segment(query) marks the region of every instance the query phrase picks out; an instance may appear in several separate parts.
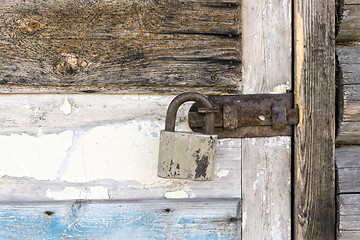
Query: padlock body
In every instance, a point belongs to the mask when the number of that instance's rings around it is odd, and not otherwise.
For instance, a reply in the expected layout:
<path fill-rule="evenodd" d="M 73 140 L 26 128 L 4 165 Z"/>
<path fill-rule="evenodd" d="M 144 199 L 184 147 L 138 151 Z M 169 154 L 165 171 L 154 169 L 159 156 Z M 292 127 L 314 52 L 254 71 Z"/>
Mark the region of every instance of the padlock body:
<path fill-rule="evenodd" d="M 209 135 L 192 132 L 172 132 L 163 130 L 160 134 L 159 159 L 158 166 L 158 176 L 160 177 L 174 179 L 172 178 L 195 180 L 212 180 L 214 173 L 215 153 L 217 142 L 217 135 Z"/>

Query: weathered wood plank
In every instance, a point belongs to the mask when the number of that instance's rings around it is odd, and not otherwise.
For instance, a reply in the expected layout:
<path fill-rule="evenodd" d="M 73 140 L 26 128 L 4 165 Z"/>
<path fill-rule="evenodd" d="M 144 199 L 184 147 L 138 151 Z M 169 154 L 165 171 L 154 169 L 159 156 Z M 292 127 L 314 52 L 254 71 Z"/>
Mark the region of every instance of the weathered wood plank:
<path fill-rule="evenodd" d="M 190 0 L 164 0 L 158 1 L 118 0 L 114 1 L 98 0 L 83 1 L 79 0 L 52 0 L 48 1 L 42 0 L 31 1 L 27 0 L 3 0 L 1 7 L 2 14 L 0 18 L 1 28 L 0 38 L 23 39 L 81 39 L 85 40 L 110 39 L 121 37 L 126 33 L 130 35 L 138 33 L 181 33 L 220 34 L 227 35 L 231 33 L 237 36 L 240 32 L 239 0 L 202 0 L 198 1 Z"/>
<path fill-rule="evenodd" d="M 214 91 L 238 91 L 241 77 L 240 14 L 240 1 L 217 1 L 213 0 L 201 1 L 178 0 L 148 1 L 129 1 L 121 0 L 115 1 L 95 0 L 87 1 L 73 0 L 61 1 L 57 0 L 47 1 L 39 0 L 33 1 L 7 0 L 2 2 L 0 10 L 0 59 L 2 63 L 0 69 L 0 92 L 9 92 L 9 86 L 21 87 L 22 91 L 28 87 L 28 92 L 36 92 L 36 87 L 42 87 L 42 91 L 53 91 L 60 86 L 67 87 L 67 91 L 75 92 L 87 87 L 94 91 L 101 91 L 109 88 L 115 92 L 126 92 L 130 88 L 134 91 L 166 91 L 162 88 L 170 89 L 195 87 L 202 88 L 214 88 Z"/>
<path fill-rule="evenodd" d="M 237 227 L 240 222 L 239 217 L 239 199 L 215 199 L 215 200 L 189 201 L 135 201 L 127 202 L 123 201 L 109 202 L 84 202 L 80 201 L 72 202 L 33 203 L 19 204 L 12 203 L 0 205 L 0 239 L 118 239 L 239 239 L 240 234 Z"/>
<path fill-rule="evenodd" d="M 335 1 L 295 0 L 294 4 L 295 36 L 294 42 L 295 52 L 294 76 L 295 80 L 295 103 L 299 106 L 300 116 L 300 121 L 295 130 L 294 157 L 294 212 L 293 227 L 294 239 L 335 239 L 336 220 L 335 193 L 335 163 L 334 159 L 335 143 Z"/>
<path fill-rule="evenodd" d="M 346 122 L 360 122 L 360 84 L 358 85 L 347 85 L 343 86 L 343 111 L 342 120 Z"/>
<path fill-rule="evenodd" d="M 345 5 L 346 4 L 350 4 L 348 5 L 353 4 L 360 4 L 360 1 L 358 0 L 344 0 Z"/>
<path fill-rule="evenodd" d="M 291 224 L 290 165 L 290 138 L 286 137 L 273 138 L 243 139 L 242 144 L 242 220 L 242 240 L 267 239 L 291 239 Z M 291 89 L 292 48 L 291 44 L 292 34 L 292 17 L 291 12 L 292 6 L 291 1 L 286 0 L 276 1 L 257 1 L 243 1 L 242 11 L 243 19 L 243 38 L 242 42 L 243 50 L 243 94 L 266 93 L 281 93 Z"/>
<path fill-rule="evenodd" d="M 336 144 L 341 145 L 345 144 L 347 145 L 360 144 L 360 122 L 340 122 L 339 127 L 339 132 L 336 138 Z"/>
<path fill-rule="evenodd" d="M 214 180 L 205 182 L 169 179 L 161 179 L 156 177 L 157 163 L 157 151 L 154 155 L 150 153 L 145 144 L 141 151 L 147 151 L 150 159 L 145 159 L 147 165 L 142 167 L 135 176 L 126 176 L 120 170 L 115 176 L 108 171 L 99 179 L 92 179 L 91 181 L 79 182 L 69 179 L 59 179 L 41 180 L 40 182 L 38 177 L 33 175 L 21 177 L 9 177 L 17 174 L 6 168 L 2 169 L 0 181 L 0 199 L 3 201 L 17 201 L 20 199 L 26 201 L 36 201 L 74 199 L 80 198 L 87 199 L 106 199 L 162 199 L 170 194 L 178 198 L 241 198 L 241 141 L 228 139 L 219 141 L 217 148 L 215 164 L 215 175 Z M 112 152 L 120 155 L 113 160 L 104 153 L 101 155 L 109 160 L 111 168 L 118 168 L 116 162 L 136 167 L 143 160 L 139 159 L 132 159 L 133 165 L 129 164 L 129 159 L 125 153 L 125 157 L 121 157 L 121 151 L 113 149 Z M 95 170 L 91 170 L 91 159 L 87 158 L 84 162 L 84 170 L 79 167 L 74 169 L 75 173 L 84 171 L 88 178 L 95 174 L 99 167 Z M 156 180 L 147 183 L 139 181 L 145 176 L 140 176 L 144 170 L 145 172 Z M 24 167 L 35 163 L 32 158 L 21 161 Z M 99 195 L 92 193 L 94 189 L 94 193 L 99 187 L 101 191 Z M 4 163 L 11 160 L 3 156 Z M 44 168 L 44 171 L 50 172 L 51 168 Z M 39 162 L 43 166 L 47 163 L 44 161 Z M 135 150 L 127 149 L 128 153 Z M 99 161 L 100 166 L 105 163 Z M 5 151 L 1 151 L 5 155 Z M 41 153 L 46 156 L 48 154 Z M 155 166 L 151 168 L 147 166 Z"/>
<path fill-rule="evenodd" d="M 360 192 L 360 146 L 342 146 L 336 148 L 336 160 L 337 172 L 338 180 L 337 178 L 338 185 L 337 189 L 339 193 L 351 193 Z"/>
<path fill-rule="evenodd" d="M 339 104 L 338 119 L 339 123 L 338 128 L 338 135 L 336 139 L 337 144 L 360 144 L 360 134 L 359 130 L 360 124 L 360 63 L 360 49 L 358 45 L 348 46 L 344 46 L 338 45 L 336 51 L 338 56 L 339 66 L 339 70 L 337 76 L 338 88 L 338 100 L 337 104 Z"/>
<path fill-rule="evenodd" d="M 0 199 L 14 200 L 18 199 L 37 200 L 75 198 L 80 194 L 92 199 L 90 188 L 102 186 L 105 192 L 97 198 L 124 199 L 162 198 L 167 194 L 181 192 L 190 197 L 241 197 L 241 140 L 224 139 L 219 141 L 216 153 L 214 181 L 208 182 L 163 179 L 157 177 L 159 133 L 164 128 L 166 109 L 174 96 L 142 95 L 34 95 L 0 95 L 0 102 L 0 151 L 4 165 L 0 170 Z M 187 112 L 192 102 L 181 107 L 178 112 L 177 130 L 189 131 L 187 123 Z M 68 186 L 74 191 L 69 196 Z"/>
<path fill-rule="evenodd" d="M 338 77 L 340 96 L 342 107 L 341 115 L 339 117 L 341 121 L 348 122 L 360 122 L 360 114 L 359 116 L 360 107 L 360 47 L 355 45 L 353 46 L 338 46 L 337 51 L 339 66 L 340 67 Z M 342 130 L 340 127 L 340 133 Z"/>
<path fill-rule="evenodd" d="M 342 12 L 340 28 L 336 39 L 337 43 L 341 44 L 342 43 L 348 43 L 355 42 L 360 40 L 360 33 L 359 29 L 360 25 L 360 1 L 356 0 L 346 0 L 342 3 L 341 8 L 342 6 L 341 12 Z"/>
<path fill-rule="evenodd" d="M 338 240 L 354 240 L 360 238 L 360 200 L 360 194 L 342 194 L 338 196 L 339 200 L 338 202 L 339 206 L 339 219 Z"/>
<path fill-rule="evenodd" d="M 243 145 L 242 154 L 243 160 L 242 187 L 242 233 L 243 239 L 291 239 L 291 153 L 290 148 L 291 140 L 287 137 L 273 137 L 275 138 L 249 139 L 243 139 Z M 261 149 L 260 146 L 265 146 Z"/>
<path fill-rule="evenodd" d="M 347 85 L 356 84 L 360 84 L 359 78 L 360 72 L 359 68 L 360 60 L 360 46 L 356 45 L 347 46 L 345 45 L 337 45 L 336 48 L 336 53 L 338 57 L 339 65 L 339 66 L 341 70 L 341 84 Z"/>

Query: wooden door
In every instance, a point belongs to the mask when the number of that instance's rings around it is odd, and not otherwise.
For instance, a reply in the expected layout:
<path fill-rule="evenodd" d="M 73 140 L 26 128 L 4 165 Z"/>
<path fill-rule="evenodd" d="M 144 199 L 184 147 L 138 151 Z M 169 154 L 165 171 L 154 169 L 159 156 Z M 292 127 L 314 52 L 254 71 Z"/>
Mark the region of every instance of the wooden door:
<path fill-rule="evenodd" d="M 292 89 L 292 8 L 290 0 L 234 0 L 112 1 L 103 0 L 31 1 L 6 0 L 0 8 L 0 61 L 1 92 L 10 94 L 0 95 L 1 121 L 0 150 L 4 167 L 1 171 L 0 235 L 4 239 L 18 238 L 23 239 L 222 239 L 291 239 L 291 137 L 284 137 L 220 140 L 217 148 L 215 179 L 207 182 L 161 179 L 156 176 L 159 131 L 164 128 L 164 118 L 168 104 L 177 93 L 188 91 L 217 94 L 283 93 Z M 179 111 L 178 129 L 188 130 L 186 115 L 190 105 L 186 103 Z"/>

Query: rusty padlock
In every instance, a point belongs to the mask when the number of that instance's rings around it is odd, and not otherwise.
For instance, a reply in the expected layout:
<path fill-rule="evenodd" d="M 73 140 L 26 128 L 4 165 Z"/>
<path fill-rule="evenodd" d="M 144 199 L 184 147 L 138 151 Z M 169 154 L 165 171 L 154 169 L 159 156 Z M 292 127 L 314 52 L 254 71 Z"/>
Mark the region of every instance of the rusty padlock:
<path fill-rule="evenodd" d="M 204 96 L 197 93 L 183 93 L 173 99 L 168 108 L 166 117 L 165 130 L 162 130 L 160 134 L 159 159 L 158 164 L 158 176 L 165 178 L 174 178 L 194 180 L 212 180 L 214 173 L 215 152 L 218 138 L 214 133 L 214 112 L 205 113 L 205 134 L 193 132 L 175 132 L 175 121 L 178 108 L 184 103 L 190 101 L 194 101 L 202 104 L 207 109 L 212 109 L 212 103 Z"/>

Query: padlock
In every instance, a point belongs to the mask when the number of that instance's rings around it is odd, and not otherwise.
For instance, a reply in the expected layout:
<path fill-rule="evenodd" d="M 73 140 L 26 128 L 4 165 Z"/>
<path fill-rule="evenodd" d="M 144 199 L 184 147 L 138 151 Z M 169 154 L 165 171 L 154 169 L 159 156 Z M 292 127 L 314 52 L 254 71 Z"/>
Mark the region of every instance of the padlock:
<path fill-rule="evenodd" d="M 173 179 L 206 180 L 212 180 L 214 173 L 215 153 L 218 137 L 214 133 L 214 112 L 210 111 L 213 108 L 211 102 L 203 95 L 196 93 L 183 93 L 173 99 L 168 108 L 166 118 L 165 129 L 160 132 L 159 160 L 158 163 L 158 176 L 160 177 Z M 203 105 L 209 112 L 205 114 L 205 134 L 193 132 L 175 132 L 175 124 L 177 111 L 181 104 L 190 101 L 194 101 Z"/>

